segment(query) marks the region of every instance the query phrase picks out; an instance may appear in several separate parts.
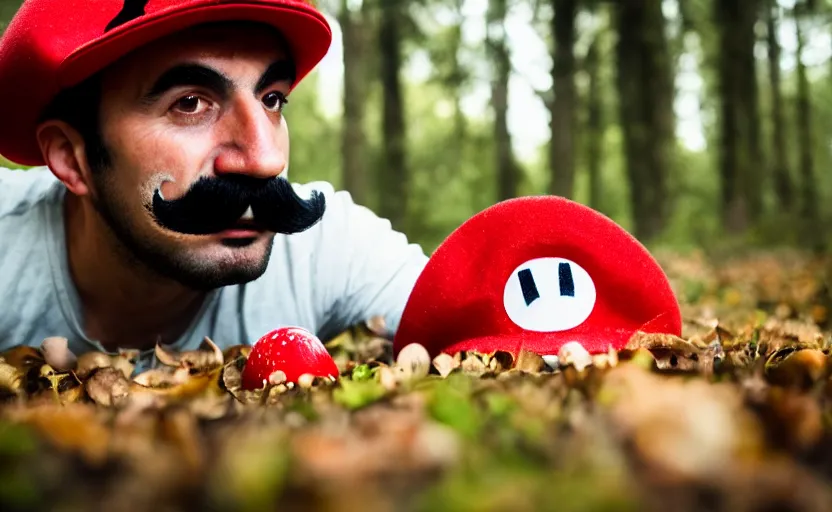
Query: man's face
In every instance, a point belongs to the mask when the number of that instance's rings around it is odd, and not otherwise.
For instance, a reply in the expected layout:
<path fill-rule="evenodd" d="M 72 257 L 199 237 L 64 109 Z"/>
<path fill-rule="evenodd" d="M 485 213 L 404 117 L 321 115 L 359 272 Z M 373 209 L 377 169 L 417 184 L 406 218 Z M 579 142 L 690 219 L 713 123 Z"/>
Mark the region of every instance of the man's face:
<path fill-rule="evenodd" d="M 205 26 L 175 35 L 134 52 L 103 73 L 100 112 L 100 132 L 110 165 L 94 172 L 90 198 L 123 247 L 135 258 L 161 274 L 200 290 L 249 281 L 262 275 L 267 265 L 276 228 L 266 230 L 295 214 L 271 206 L 278 202 L 297 204 L 298 198 L 280 202 L 256 188 L 246 197 L 247 185 L 258 185 L 285 172 L 289 155 L 288 130 L 281 111 L 295 74 L 279 36 L 266 26 Z M 267 207 L 273 210 L 274 223 L 260 222 Z M 199 186 L 205 179 L 209 183 L 230 182 L 230 187 Z M 308 214 L 294 231 L 305 229 L 312 220 Z M 269 204 L 258 206 L 253 197 L 269 197 Z M 244 214 L 254 204 L 254 223 Z M 288 197 L 285 187 L 280 197 Z"/>

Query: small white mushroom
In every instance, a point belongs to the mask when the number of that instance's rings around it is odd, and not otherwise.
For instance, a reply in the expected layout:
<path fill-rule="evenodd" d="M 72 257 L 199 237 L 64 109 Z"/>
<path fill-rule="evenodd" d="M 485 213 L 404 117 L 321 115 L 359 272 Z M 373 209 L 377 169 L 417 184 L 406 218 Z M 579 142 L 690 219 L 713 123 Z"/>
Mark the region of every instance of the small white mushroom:
<path fill-rule="evenodd" d="M 42 341 L 41 348 L 46 363 L 58 371 L 68 371 L 75 368 L 77 363 L 77 358 L 73 352 L 69 349 L 67 338 L 55 336 L 46 338 Z"/>
<path fill-rule="evenodd" d="M 269 379 L 269 384 L 274 385 L 278 385 L 286 382 L 287 378 L 286 373 L 280 370 L 278 370 L 269 375 L 268 381 Z"/>
<path fill-rule="evenodd" d="M 578 371 L 582 371 L 587 367 L 593 364 L 592 357 L 586 349 L 579 342 L 573 341 L 565 344 L 560 348 L 558 355 L 558 363 L 562 366 L 573 365 Z"/>
<path fill-rule="evenodd" d="M 396 366 L 397 370 L 400 374 L 402 380 L 410 380 L 422 378 L 428 375 L 430 370 L 431 362 L 430 356 L 425 347 L 417 343 L 411 343 L 403 348 L 398 355 L 396 362 Z"/>
<path fill-rule="evenodd" d="M 309 389 L 313 387 L 315 380 L 315 376 L 308 373 L 304 373 L 298 377 L 297 381 L 299 386 L 303 389 Z"/>

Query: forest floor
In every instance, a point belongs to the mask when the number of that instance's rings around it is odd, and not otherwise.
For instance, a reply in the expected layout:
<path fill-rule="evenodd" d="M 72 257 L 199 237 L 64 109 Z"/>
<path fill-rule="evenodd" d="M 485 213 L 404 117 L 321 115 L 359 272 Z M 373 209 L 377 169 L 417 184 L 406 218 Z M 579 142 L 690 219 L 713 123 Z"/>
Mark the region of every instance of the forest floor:
<path fill-rule="evenodd" d="M 693 510 L 723 511 L 829 510 L 832 503 L 832 354 L 829 341 L 831 260 L 786 251 L 760 252 L 718 260 L 698 254 L 657 254 L 678 292 L 685 320 L 683 337 L 649 336 L 634 338 L 627 349 L 594 357 L 590 363 L 564 358 L 560 370 L 550 371 L 539 358 L 526 353 L 515 362 L 501 354 L 490 357 L 473 354 L 437 360 L 426 377 L 413 367 L 396 372 L 389 345 L 364 328 L 347 332 L 329 344 L 343 372 L 339 382 L 287 389 L 280 385 L 265 393 L 241 391 L 239 381 L 245 351 L 227 350 L 222 360 L 190 354 L 172 362 L 168 373 L 155 372 L 130 383 L 130 356 L 79 361 L 75 371 L 61 372 L 43 362 L 61 356 L 34 349 L 12 349 L 0 363 L 0 384 L 10 398 L 0 408 L 0 508 L 4 510 L 216 510 L 504 511 Z"/>

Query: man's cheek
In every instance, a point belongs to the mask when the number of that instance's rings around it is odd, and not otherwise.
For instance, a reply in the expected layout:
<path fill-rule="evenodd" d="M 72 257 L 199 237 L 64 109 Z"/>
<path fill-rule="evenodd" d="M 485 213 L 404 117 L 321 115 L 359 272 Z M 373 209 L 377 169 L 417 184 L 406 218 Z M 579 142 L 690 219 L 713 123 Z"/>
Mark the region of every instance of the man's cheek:
<path fill-rule="evenodd" d="M 175 197 L 172 191 L 175 187 L 176 180 L 173 175 L 167 172 L 152 173 L 149 178 L 143 181 L 139 188 L 139 192 L 142 204 L 146 207 L 152 206 L 153 196 L 158 189 L 164 198 L 168 198 Z"/>
<path fill-rule="evenodd" d="M 288 123 L 287 119 L 285 117 L 281 117 L 281 121 L 278 130 L 278 140 L 279 146 L 284 151 L 286 162 L 286 164 L 282 175 L 288 178 L 289 174 L 288 173 L 291 160 L 290 159 L 290 141 Z"/>

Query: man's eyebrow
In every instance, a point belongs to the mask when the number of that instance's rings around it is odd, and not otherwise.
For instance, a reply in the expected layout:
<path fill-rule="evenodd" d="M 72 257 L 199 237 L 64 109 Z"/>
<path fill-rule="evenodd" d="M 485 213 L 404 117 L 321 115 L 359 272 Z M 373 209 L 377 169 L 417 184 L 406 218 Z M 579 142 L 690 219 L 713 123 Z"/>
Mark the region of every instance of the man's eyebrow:
<path fill-rule="evenodd" d="M 215 70 L 198 64 L 180 64 L 165 71 L 155 82 L 148 92 L 142 96 L 142 101 L 146 103 L 152 103 L 168 90 L 181 86 L 195 86 L 207 88 L 222 96 L 228 96 L 233 84 L 232 80 Z"/>
<path fill-rule="evenodd" d="M 285 82 L 294 83 L 295 79 L 295 69 L 293 63 L 289 60 L 280 60 L 272 63 L 266 70 L 258 81 L 255 87 L 255 93 L 260 94 L 264 89 L 273 84 L 280 82 Z"/>

